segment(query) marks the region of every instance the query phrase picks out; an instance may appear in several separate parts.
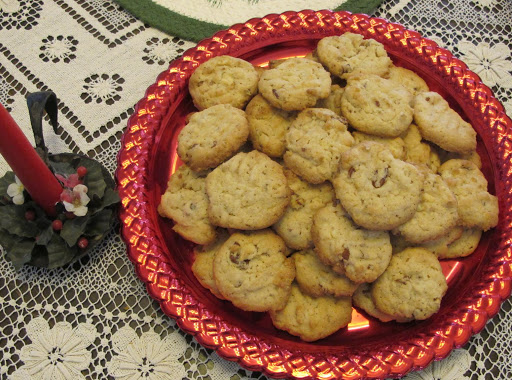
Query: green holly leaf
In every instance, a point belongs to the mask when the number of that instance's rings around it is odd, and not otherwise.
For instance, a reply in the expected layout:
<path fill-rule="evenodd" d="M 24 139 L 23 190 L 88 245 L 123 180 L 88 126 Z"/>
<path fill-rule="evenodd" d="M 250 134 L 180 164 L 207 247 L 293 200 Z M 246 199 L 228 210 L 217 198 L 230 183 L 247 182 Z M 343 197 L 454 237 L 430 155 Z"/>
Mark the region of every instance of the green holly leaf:
<path fill-rule="evenodd" d="M 8 250 L 6 250 L 6 254 L 7 258 L 11 261 L 16 270 L 19 270 L 23 265 L 31 260 L 32 255 L 32 251 L 35 245 L 35 241 L 33 240 L 23 239 L 18 241 Z"/>
<path fill-rule="evenodd" d="M 34 207 L 28 207 L 33 210 L 34 210 L 36 214 L 36 218 L 34 221 L 39 231 L 42 232 L 48 228 L 49 227 L 51 227 L 52 222 L 45 213 L 45 212 L 40 209 L 39 207 L 34 204 Z"/>
<path fill-rule="evenodd" d="M 105 192 L 107 185 L 104 179 L 102 168 L 100 164 L 94 161 L 90 160 L 82 160 L 80 164 L 87 168 L 87 173 L 84 179 L 84 184 L 88 189 L 88 196 L 92 199 L 97 196 L 98 198 L 102 198 Z"/>
<path fill-rule="evenodd" d="M 85 235 L 89 236 L 102 235 L 106 233 L 109 229 L 111 225 L 112 218 L 113 212 L 111 209 L 104 209 L 91 217 L 89 222 L 85 231 Z"/>
<path fill-rule="evenodd" d="M 46 246 L 46 248 L 48 255 L 48 268 L 55 268 L 60 267 L 72 261 L 75 255 L 75 250 L 69 248 L 65 241 L 60 237 L 58 235 L 54 234 L 49 242 Z"/>
<path fill-rule="evenodd" d="M 16 235 L 12 235 L 5 230 L 0 228 L 0 246 L 2 246 L 5 251 L 9 251 L 16 243 L 16 242 L 20 240 L 20 238 L 15 236 Z"/>
<path fill-rule="evenodd" d="M 51 162 L 51 166 L 54 172 L 54 173 L 59 174 L 64 176 L 68 176 L 71 174 L 75 173 L 75 170 L 66 162 Z"/>
<path fill-rule="evenodd" d="M 48 259 L 48 254 L 45 246 L 39 245 L 36 244 L 33 250 L 32 251 L 32 256 L 30 261 L 29 264 L 38 267 L 42 267 L 47 268 L 49 260 Z"/>
<path fill-rule="evenodd" d="M 42 230 L 42 231 L 39 236 L 37 241 L 36 242 L 37 245 L 46 245 L 50 241 L 54 234 L 53 228 L 52 228 L 51 224 Z"/>
<path fill-rule="evenodd" d="M 89 198 L 91 199 L 87 205 L 88 209 L 88 213 L 94 214 L 95 213 L 99 211 L 103 208 L 102 205 L 102 199 L 95 195 Z"/>
<path fill-rule="evenodd" d="M 110 188 L 107 188 L 104 193 L 102 200 L 95 196 L 88 205 L 90 212 L 93 214 L 97 213 L 97 212 L 114 205 L 118 203 L 120 200 L 118 193 L 114 190 Z"/>
<path fill-rule="evenodd" d="M 77 217 L 73 219 L 68 220 L 64 222 L 63 227 L 60 233 L 60 236 L 67 244 L 70 247 L 74 246 L 79 238 L 79 237 L 83 235 L 88 222 L 90 217 L 88 215 L 81 217 Z"/>
<path fill-rule="evenodd" d="M 33 221 L 29 221 L 25 219 L 25 207 L 22 207 L 12 204 L 8 205 L 2 206 L 0 208 L 0 227 L 6 230 L 10 233 L 22 237 L 29 237 L 33 238 L 38 235 L 38 230 L 37 225 Z"/>
<path fill-rule="evenodd" d="M 54 172 L 66 176 L 76 173 L 76 168 L 80 158 L 74 158 L 66 153 L 61 155 L 52 155 L 51 157 L 50 164 Z"/>
<path fill-rule="evenodd" d="M 102 204 L 102 208 L 106 208 L 119 202 L 120 202 L 120 198 L 117 192 L 111 188 L 107 188 L 104 195 Z"/>

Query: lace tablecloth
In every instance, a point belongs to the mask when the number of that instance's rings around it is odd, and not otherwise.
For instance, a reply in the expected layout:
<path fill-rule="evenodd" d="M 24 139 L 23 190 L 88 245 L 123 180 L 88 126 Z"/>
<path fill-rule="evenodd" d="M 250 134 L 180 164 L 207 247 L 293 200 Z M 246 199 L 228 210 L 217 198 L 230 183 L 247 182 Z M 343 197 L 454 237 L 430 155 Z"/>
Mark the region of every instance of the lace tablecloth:
<path fill-rule="evenodd" d="M 216 353 L 202 347 L 190 336 L 180 330 L 172 319 L 163 314 L 134 273 L 116 224 L 101 245 L 87 257 L 63 269 L 49 270 L 26 267 L 17 273 L 2 254 L 0 262 L 0 378 L 5 379 L 202 379 L 266 379 L 264 375 L 246 370 L 219 357 Z M 44 138 L 52 153 L 71 151 L 86 154 L 99 160 L 113 173 L 116 167 L 116 154 L 120 147 L 120 137 L 135 104 L 162 70 L 193 43 L 164 34 L 143 24 L 113 2 L 98 0 L 0 0 L 0 100 L 27 134 L 31 134 L 25 100 L 27 93 L 40 90 L 52 90 L 58 95 L 60 108 L 60 127 L 57 135 L 48 127 Z M 438 42 L 467 63 L 495 93 L 512 115 L 512 3 L 508 0 L 386 0 L 373 14 L 405 25 Z M 467 345 L 454 351 L 447 359 L 433 364 L 425 370 L 408 375 L 407 379 L 512 379 L 512 304 L 509 299 L 482 332 L 472 337 Z M 0 159 L 0 175 L 9 169 Z"/>

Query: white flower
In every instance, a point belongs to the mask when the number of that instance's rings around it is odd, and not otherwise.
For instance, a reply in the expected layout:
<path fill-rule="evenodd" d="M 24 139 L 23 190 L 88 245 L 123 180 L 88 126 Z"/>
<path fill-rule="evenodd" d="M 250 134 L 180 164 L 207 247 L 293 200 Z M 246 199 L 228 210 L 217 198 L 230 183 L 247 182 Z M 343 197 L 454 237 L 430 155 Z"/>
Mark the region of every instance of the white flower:
<path fill-rule="evenodd" d="M 85 216 L 88 210 L 87 205 L 91 199 L 86 194 L 88 190 L 87 185 L 79 184 L 74 187 L 72 191 L 67 189 L 63 191 L 61 195 L 61 199 L 65 207 L 66 211 L 74 213 L 77 216 Z"/>
<path fill-rule="evenodd" d="M 18 0 L 0 0 L 0 11 L 2 11 L 6 13 L 12 13 L 17 12 L 20 8 L 20 4 Z"/>
<path fill-rule="evenodd" d="M 20 205 L 24 203 L 24 187 L 23 185 L 17 176 L 15 176 L 15 183 L 12 183 L 8 186 L 7 191 L 8 196 L 12 198 L 13 203 L 17 205 Z"/>
<path fill-rule="evenodd" d="M 509 47 L 503 43 L 498 43 L 492 46 L 486 42 L 482 42 L 476 46 L 472 43 L 468 41 L 461 41 L 457 46 L 463 56 L 461 58 L 468 66 L 471 70 L 478 74 L 486 85 L 493 86 L 498 84 L 502 87 L 507 88 L 512 88 L 512 62 L 508 59 L 511 54 Z"/>
<path fill-rule="evenodd" d="M 187 346 L 185 339 L 177 333 L 170 334 L 163 339 L 157 334 L 151 331 L 145 333 L 139 338 L 133 329 L 129 326 L 125 326 L 116 332 L 112 337 L 113 350 L 119 355 L 114 356 L 108 364 L 109 374 L 117 379 L 131 379 L 161 380 L 168 379 L 171 373 L 175 379 L 187 378 L 187 374 L 183 365 L 177 360 L 185 353 Z"/>
<path fill-rule="evenodd" d="M 93 342 L 97 334 L 96 329 L 92 325 L 85 323 L 74 329 L 68 322 L 58 322 L 51 330 L 47 321 L 42 317 L 37 317 L 29 322 L 26 327 L 27 334 L 32 343 L 23 347 L 20 352 L 20 358 L 25 364 L 10 376 L 12 380 L 37 380 L 50 379 L 54 380 L 85 379 L 81 372 L 89 366 L 91 361 L 91 354 L 87 349 Z"/>
<path fill-rule="evenodd" d="M 404 380 L 436 380 L 440 379 L 445 380 L 461 380 L 470 379 L 463 374 L 470 368 L 471 362 L 471 358 L 469 352 L 463 349 L 453 350 L 449 357 L 440 361 L 435 361 L 426 368 L 424 370 L 412 373 L 405 377 Z"/>

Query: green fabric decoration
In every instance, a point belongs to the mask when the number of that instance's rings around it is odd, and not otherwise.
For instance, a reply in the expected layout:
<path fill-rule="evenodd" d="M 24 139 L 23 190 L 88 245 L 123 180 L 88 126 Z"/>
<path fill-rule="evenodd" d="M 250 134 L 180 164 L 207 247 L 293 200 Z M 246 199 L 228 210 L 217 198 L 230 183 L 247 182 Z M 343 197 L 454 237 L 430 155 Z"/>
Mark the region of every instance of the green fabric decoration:
<path fill-rule="evenodd" d="M 216 32 L 220 30 L 226 29 L 232 25 L 223 25 L 210 23 L 182 15 L 175 12 L 150 0 L 114 0 L 133 15 L 145 23 L 170 35 L 179 37 L 186 40 L 197 42 L 203 39 L 210 37 Z M 348 0 L 334 9 L 335 11 L 346 10 L 355 13 L 362 13 L 369 14 L 379 6 L 382 0 Z"/>

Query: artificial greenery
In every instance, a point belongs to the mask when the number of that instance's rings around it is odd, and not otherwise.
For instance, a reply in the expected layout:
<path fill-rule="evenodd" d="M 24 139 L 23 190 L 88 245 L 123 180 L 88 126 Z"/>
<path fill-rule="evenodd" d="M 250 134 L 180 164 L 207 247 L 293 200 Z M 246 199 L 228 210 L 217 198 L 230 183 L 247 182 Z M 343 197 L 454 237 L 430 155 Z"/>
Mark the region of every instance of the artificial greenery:
<path fill-rule="evenodd" d="M 56 206 L 57 212 L 57 217 L 50 217 L 31 199 L 29 194 L 25 191 L 25 202 L 20 205 L 15 205 L 7 194 L 7 187 L 15 181 L 14 173 L 9 171 L 0 180 L 0 243 L 9 259 L 17 270 L 25 264 L 41 267 L 54 268 L 65 265 L 82 256 L 98 243 L 109 229 L 116 215 L 115 210 L 120 198 L 114 189 L 115 184 L 110 175 L 97 161 L 88 158 L 70 154 L 49 155 L 50 166 L 54 173 L 66 177 L 77 172 L 77 168 L 81 166 L 86 168 L 87 172 L 82 181 L 88 189 L 87 195 L 90 199 L 86 216 L 75 217 L 66 212 L 63 204 L 59 202 Z M 52 222 L 56 219 L 62 220 L 62 230 L 56 231 L 52 226 Z M 86 248 L 79 248 L 78 241 L 82 238 L 87 239 L 88 244 Z M 34 220 L 28 220 L 26 216 L 29 211 Z"/>

